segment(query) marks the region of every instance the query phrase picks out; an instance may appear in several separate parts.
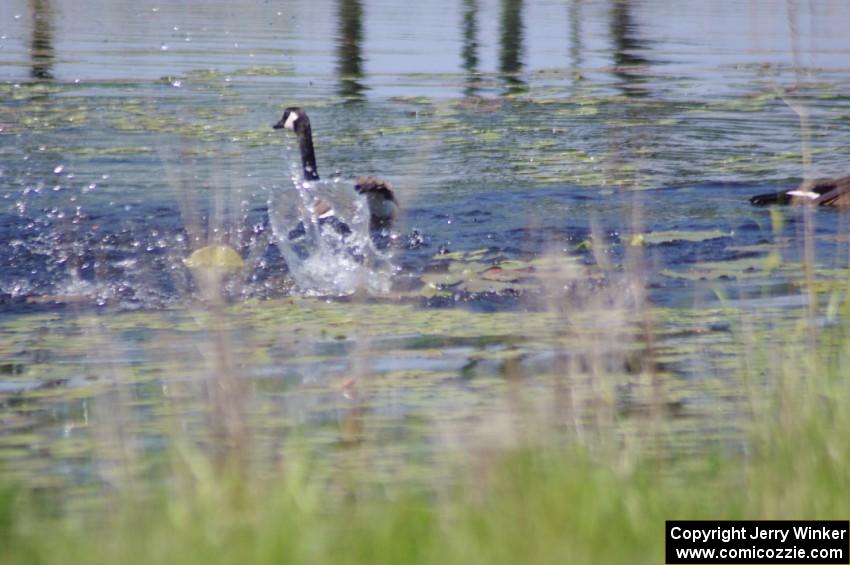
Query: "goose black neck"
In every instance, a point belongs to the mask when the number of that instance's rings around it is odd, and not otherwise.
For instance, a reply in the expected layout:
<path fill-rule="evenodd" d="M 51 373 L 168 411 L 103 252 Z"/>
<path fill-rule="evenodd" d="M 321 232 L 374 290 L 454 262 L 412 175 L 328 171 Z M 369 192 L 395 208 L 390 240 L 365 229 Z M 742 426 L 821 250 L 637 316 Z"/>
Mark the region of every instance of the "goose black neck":
<path fill-rule="evenodd" d="M 319 176 L 315 156 L 312 138 L 311 128 L 308 123 L 296 130 L 298 139 L 302 162 L 303 172 L 305 180 L 319 180 Z"/>

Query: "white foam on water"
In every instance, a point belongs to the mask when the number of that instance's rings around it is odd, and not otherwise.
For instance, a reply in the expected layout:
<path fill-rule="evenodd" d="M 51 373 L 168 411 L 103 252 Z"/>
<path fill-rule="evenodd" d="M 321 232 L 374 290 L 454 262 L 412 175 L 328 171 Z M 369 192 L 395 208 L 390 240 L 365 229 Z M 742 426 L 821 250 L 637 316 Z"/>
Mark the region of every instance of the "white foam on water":
<path fill-rule="evenodd" d="M 269 219 L 276 243 L 287 264 L 297 290 L 303 294 L 325 296 L 346 296 L 364 290 L 372 294 L 382 294 L 389 291 L 393 268 L 390 254 L 376 249 L 369 233 L 369 212 L 366 199 L 354 191 L 355 181 L 337 179 L 305 181 L 296 163 L 291 164 L 290 184 L 273 189 L 269 201 Z M 336 221 L 327 221 L 328 213 L 315 205 L 317 201 L 323 201 L 332 207 L 334 218 L 348 226 L 352 233 L 345 234 L 338 231 Z M 303 235 L 292 237 L 293 232 L 302 231 L 298 226 L 303 226 Z"/>

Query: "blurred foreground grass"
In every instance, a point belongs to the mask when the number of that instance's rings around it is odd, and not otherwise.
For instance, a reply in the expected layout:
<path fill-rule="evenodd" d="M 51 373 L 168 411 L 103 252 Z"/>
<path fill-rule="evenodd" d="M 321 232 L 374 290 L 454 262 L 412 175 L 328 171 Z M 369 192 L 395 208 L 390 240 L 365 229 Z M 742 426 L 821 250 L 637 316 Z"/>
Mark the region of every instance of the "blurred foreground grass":
<path fill-rule="evenodd" d="M 241 463 L 215 464 L 188 448 L 172 449 L 173 473 L 158 487 L 116 489 L 97 502 L 91 512 L 68 514 L 54 511 L 34 492 L 6 484 L 0 491 L 0 562 L 5 564 L 34 563 L 520 563 L 662 563 L 664 519 L 847 519 L 846 492 L 850 479 L 850 415 L 846 357 L 850 341 L 840 324 L 815 330 L 801 322 L 799 335 L 789 335 L 784 343 L 754 340 L 754 347 L 741 364 L 745 382 L 758 383 L 748 392 L 754 422 L 747 448 L 736 454 L 721 450 L 692 456 L 648 452 L 624 459 L 613 435 L 605 447 L 527 439 L 518 446 L 474 455 L 456 469 L 445 487 L 436 490 L 408 485 L 385 490 L 344 475 L 331 480 L 309 460 L 287 461 L 275 477 L 256 477 Z"/>

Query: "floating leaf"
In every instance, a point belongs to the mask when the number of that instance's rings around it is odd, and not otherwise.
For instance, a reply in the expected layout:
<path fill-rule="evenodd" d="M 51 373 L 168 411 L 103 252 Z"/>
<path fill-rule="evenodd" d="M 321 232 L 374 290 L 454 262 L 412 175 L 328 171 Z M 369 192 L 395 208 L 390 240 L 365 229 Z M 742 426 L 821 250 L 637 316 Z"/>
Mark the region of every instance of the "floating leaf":
<path fill-rule="evenodd" d="M 682 230 L 665 231 L 651 232 L 643 234 L 635 234 L 630 239 L 630 245 L 656 245 L 664 243 L 670 243 L 678 241 L 699 242 L 720 238 L 731 237 L 731 233 L 725 232 L 718 230 L 690 231 Z"/>
<path fill-rule="evenodd" d="M 213 269 L 228 272 L 238 271 L 244 267 L 244 262 L 236 250 L 229 246 L 225 245 L 208 245 L 193 252 L 185 261 L 186 266 L 192 269 Z"/>

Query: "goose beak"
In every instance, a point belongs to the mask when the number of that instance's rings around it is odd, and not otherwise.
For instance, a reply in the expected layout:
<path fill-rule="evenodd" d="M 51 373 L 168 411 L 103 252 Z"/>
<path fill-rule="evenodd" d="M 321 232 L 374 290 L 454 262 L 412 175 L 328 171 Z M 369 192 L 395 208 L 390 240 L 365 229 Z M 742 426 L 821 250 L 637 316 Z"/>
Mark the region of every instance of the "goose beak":
<path fill-rule="evenodd" d="M 282 119 L 276 123 L 272 126 L 274 130 L 275 129 L 281 129 L 285 128 L 285 123 L 283 119 Z"/>

